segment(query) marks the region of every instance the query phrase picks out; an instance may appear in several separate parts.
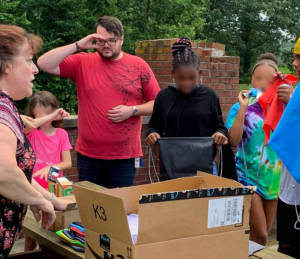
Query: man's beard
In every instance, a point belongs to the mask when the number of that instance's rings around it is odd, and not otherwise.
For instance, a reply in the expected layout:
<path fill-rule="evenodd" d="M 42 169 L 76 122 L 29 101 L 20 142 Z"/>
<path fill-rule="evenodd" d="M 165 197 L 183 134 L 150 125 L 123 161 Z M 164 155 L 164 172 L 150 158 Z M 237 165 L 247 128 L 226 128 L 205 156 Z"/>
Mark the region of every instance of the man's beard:
<path fill-rule="evenodd" d="M 109 60 L 113 60 L 115 59 L 119 56 L 121 51 L 119 52 L 115 52 L 111 51 L 111 55 L 110 56 L 106 56 L 101 53 L 105 51 L 100 52 L 102 51 L 97 50 L 98 54 L 99 53 L 102 58 Z"/>

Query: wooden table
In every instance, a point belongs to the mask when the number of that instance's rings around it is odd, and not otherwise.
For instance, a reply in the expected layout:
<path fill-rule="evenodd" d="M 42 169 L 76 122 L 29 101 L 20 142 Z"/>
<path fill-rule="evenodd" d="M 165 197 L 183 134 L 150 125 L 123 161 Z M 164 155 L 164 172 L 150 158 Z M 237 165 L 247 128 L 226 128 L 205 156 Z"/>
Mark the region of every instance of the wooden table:
<path fill-rule="evenodd" d="M 63 243 L 55 233 L 42 228 L 40 223 L 36 222 L 30 210 L 28 212 L 25 218 L 22 230 L 23 230 L 24 234 L 38 241 L 40 247 L 45 255 L 44 258 L 51 259 L 67 258 L 72 259 L 80 259 L 85 258 L 84 253 L 76 252 L 70 247 Z"/>

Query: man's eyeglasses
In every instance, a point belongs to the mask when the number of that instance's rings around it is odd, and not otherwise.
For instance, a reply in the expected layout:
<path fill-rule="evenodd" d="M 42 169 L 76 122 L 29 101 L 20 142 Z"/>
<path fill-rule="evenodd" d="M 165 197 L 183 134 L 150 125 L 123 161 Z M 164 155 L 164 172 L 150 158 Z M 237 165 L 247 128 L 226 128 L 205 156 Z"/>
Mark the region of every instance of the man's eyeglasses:
<path fill-rule="evenodd" d="M 118 38 L 111 38 L 107 40 L 99 39 L 97 40 L 97 44 L 101 46 L 105 46 L 106 43 L 111 46 L 115 45 L 118 40 Z"/>

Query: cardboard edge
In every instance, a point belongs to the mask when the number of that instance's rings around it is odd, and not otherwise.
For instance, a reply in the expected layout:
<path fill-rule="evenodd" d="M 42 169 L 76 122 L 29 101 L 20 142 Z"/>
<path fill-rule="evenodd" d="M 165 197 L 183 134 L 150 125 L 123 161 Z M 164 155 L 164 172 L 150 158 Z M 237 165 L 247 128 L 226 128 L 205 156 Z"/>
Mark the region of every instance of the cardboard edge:
<path fill-rule="evenodd" d="M 186 242 L 190 240 L 205 239 L 206 237 L 210 237 L 214 236 L 216 237 L 220 237 L 224 235 L 224 233 L 215 233 L 216 234 L 198 235 L 200 236 L 188 237 L 182 238 L 165 241 L 159 242 L 150 243 L 146 244 L 137 244 L 134 246 L 136 258 L 142 258 L 140 255 L 141 251 L 144 248 L 150 247 L 149 248 L 157 246 L 165 246 L 163 245 L 168 244 L 170 245 L 178 243 L 182 243 Z M 244 230 L 237 230 L 235 231 L 225 232 L 226 235 L 235 234 L 242 234 L 248 236 L 247 240 L 249 240 L 249 234 Z M 247 244 L 247 251 L 245 247 L 244 255 L 245 253 L 245 257 L 242 258 L 248 258 L 248 253 L 249 247 Z M 149 258 L 153 258 L 151 257 L 147 257 L 147 259 Z M 214 244 L 217 245 L 219 244 Z"/>
<path fill-rule="evenodd" d="M 99 190 L 99 185 L 93 184 L 89 182 L 85 181 L 86 182 L 79 182 L 74 185 L 73 188 L 76 199 L 77 199 L 78 193 L 84 189 L 84 191 L 88 191 L 90 192 L 94 191 L 98 192 L 98 193 L 108 197 L 112 197 L 117 200 L 121 201 L 121 206 L 120 210 L 124 212 L 124 219 L 126 219 L 126 237 L 124 234 L 124 240 L 127 240 L 131 245 L 133 244 L 130 231 L 126 210 L 124 198 L 117 195 L 113 195 L 105 191 L 109 189 L 104 188 L 100 188 Z M 79 212 L 81 220 L 83 223 L 85 216 L 83 211 L 79 209 Z M 94 190 L 95 187 L 98 190 Z M 92 186 L 92 188 L 89 187 Z"/>
<path fill-rule="evenodd" d="M 255 186 L 242 186 L 240 187 L 226 187 L 204 188 L 172 192 L 174 191 L 168 192 L 164 192 L 153 194 L 145 194 L 141 195 L 139 201 L 139 205 L 142 204 L 152 203 L 159 202 L 165 202 L 172 201 L 189 199 L 208 198 L 228 197 L 240 195 L 251 195 L 255 192 L 256 188 Z"/>

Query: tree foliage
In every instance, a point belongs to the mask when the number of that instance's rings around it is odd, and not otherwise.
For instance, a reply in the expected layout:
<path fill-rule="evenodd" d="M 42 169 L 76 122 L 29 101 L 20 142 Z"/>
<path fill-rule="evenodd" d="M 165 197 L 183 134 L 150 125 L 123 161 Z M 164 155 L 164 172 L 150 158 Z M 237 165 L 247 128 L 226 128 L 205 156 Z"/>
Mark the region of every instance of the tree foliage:
<path fill-rule="evenodd" d="M 59 46 L 72 43 L 89 34 L 94 32 L 94 25 L 98 18 L 103 15 L 109 15 L 118 17 L 124 23 L 125 33 L 125 37 L 124 50 L 130 53 L 134 53 L 136 41 L 140 40 L 162 38 L 178 37 L 184 35 L 195 39 L 196 30 L 197 32 L 203 25 L 205 21 L 201 18 L 205 9 L 206 0 L 124 0 L 120 1 L 114 0 L 62 0 L 58 1 L 54 0 L 29 0 L 23 1 L 13 0 L 9 1 L 5 0 L 0 0 L 0 23 L 16 24 L 25 28 L 29 31 L 40 35 L 44 41 L 44 46 L 41 53 Z M 73 83 L 68 80 L 59 78 L 40 72 L 36 81 L 35 90 L 48 90 L 55 94 L 59 99 L 64 108 L 73 113 L 77 113 L 77 105 L 76 90 Z M 24 102 L 21 103 L 20 108 L 24 107 Z"/>
<path fill-rule="evenodd" d="M 203 31 L 197 35 L 208 39 L 226 44 L 227 54 L 240 56 L 241 60 L 241 82 L 249 82 L 249 73 L 253 64 L 256 60 L 257 56 L 265 52 L 271 52 L 282 58 L 283 61 L 290 62 L 291 53 L 289 48 L 288 53 L 281 48 L 282 44 L 288 41 L 294 42 L 300 31 L 300 0 L 273 0 L 269 1 L 259 0 L 227 0 L 221 1 L 215 0 L 211 0 L 208 5 L 208 9 L 204 17 L 206 21 Z"/>
<path fill-rule="evenodd" d="M 56 47 L 75 42 L 86 35 L 94 32 L 94 25 L 99 16 L 110 15 L 118 17 L 123 23 L 125 28 L 125 35 L 124 50 L 130 53 L 134 53 L 136 41 L 141 40 L 187 36 L 195 40 L 209 40 L 226 44 L 227 54 L 241 56 L 241 67 L 240 72 L 241 82 L 249 82 L 249 72 L 258 55 L 264 52 L 272 52 L 280 57 L 283 64 L 291 64 L 291 54 L 290 47 L 300 32 L 300 0 L 222 0 L 137 0 L 72 0 L 0 0 L 0 23 L 16 24 L 25 28 L 29 31 L 40 35 L 44 41 L 44 47 L 40 54 Z M 44 89 L 53 92 L 59 99 L 63 107 L 73 113 L 77 113 L 77 105 L 76 90 L 73 83 L 68 80 L 59 78 L 40 72 L 36 81 L 36 90 Z M 20 106 L 24 106 L 24 101 Z"/>

